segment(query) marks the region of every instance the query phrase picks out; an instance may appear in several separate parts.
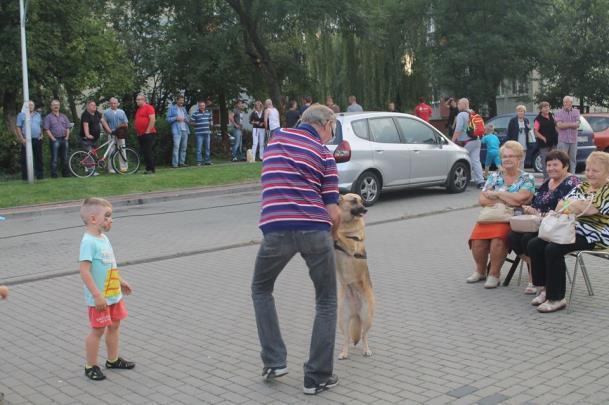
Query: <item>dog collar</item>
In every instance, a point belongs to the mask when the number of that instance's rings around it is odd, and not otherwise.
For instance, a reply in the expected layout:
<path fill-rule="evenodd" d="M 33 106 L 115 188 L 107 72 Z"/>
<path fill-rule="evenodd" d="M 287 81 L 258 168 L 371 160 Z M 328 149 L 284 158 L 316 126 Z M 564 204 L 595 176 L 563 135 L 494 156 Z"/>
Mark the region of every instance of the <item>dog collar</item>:
<path fill-rule="evenodd" d="M 339 245 L 338 241 L 334 241 L 334 246 L 335 250 L 338 250 L 343 252 L 348 255 L 350 255 L 346 250 Z M 360 259 L 367 259 L 367 255 L 365 252 L 361 254 L 360 253 L 356 253 L 353 255 L 351 255 L 355 258 Z M 353 239 L 353 237 L 349 237 L 352 239 Z"/>

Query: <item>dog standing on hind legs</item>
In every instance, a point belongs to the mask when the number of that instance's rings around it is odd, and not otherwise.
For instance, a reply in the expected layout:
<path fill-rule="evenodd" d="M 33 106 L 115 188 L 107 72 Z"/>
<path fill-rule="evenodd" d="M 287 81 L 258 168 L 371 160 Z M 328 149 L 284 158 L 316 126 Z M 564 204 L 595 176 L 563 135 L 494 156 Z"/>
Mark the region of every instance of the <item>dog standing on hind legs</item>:
<path fill-rule="evenodd" d="M 338 323 L 344 338 L 343 347 L 338 358 L 343 359 L 348 358 L 350 342 L 356 345 L 362 340 L 362 355 L 371 357 L 372 353 L 368 345 L 367 335 L 372 323 L 375 306 L 375 300 L 367 264 L 367 259 L 364 241 L 365 235 L 363 215 L 367 212 L 359 195 L 350 193 L 340 197 L 339 206 L 341 217 L 340 227 L 334 233 L 336 266 L 338 278 L 340 282 L 338 297 Z"/>

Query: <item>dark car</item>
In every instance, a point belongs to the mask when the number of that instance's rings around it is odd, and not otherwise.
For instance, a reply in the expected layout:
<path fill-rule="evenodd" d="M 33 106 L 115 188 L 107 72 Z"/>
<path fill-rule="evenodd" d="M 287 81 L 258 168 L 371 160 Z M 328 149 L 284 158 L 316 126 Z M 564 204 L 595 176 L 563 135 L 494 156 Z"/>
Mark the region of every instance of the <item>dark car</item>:
<path fill-rule="evenodd" d="M 578 132 L 577 171 L 581 171 L 585 166 L 585 161 L 589 154 L 596 149 L 592 128 L 585 118 L 581 117 L 580 126 Z M 509 121 L 516 115 L 515 114 L 501 114 L 490 119 L 485 123 L 493 125 L 502 145 L 507 139 L 507 129 Z M 525 160 L 525 167 L 530 167 L 538 172 L 542 172 L 544 162 L 542 162 L 537 144 L 533 144 L 528 148 Z M 531 129 L 538 113 L 526 113 L 525 115 L 529 120 Z M 482 144 L 480 159 L 484 166 L 486 154 L 486 147 Z"/>

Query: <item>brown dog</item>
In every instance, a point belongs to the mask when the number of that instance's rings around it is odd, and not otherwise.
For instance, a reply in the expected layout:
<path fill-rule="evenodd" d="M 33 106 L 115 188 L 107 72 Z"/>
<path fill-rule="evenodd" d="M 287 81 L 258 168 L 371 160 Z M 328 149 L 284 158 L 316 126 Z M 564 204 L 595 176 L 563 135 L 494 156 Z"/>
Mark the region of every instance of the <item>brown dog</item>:
<path fill-rule="evenodd" d="M 375 305 L 375 301 L 368 269 L 364 241 L 365 237 L 363 216 L 367 211 L 359 195 L 351 193 L 340 197 L 339 206 L 341 216 L 341 223 L 335 235 L 335 252 L 337 273 L 340 284 L 338 299 L 338 319 L 339 327 L 344 337 L 344 342 L 342 350 L 338 358 L 343 360 L 348 357 L 349 346 L 352 341 L 355 346 L 362 339 L 364 356 L 371 356 L 372 353 L 368 346 L 367 334 L 372 324 Z"/>

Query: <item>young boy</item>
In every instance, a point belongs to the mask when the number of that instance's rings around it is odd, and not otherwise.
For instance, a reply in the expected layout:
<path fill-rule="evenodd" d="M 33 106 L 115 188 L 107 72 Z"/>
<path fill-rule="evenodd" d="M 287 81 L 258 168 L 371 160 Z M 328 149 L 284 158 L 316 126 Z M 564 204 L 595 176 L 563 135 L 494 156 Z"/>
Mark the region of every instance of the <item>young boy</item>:
<path fill-rule="evenodd" d="M 485 127 L 485 134 L 482 139 L 481 142 L 486 145 L 487 149 L 485 164 L 484 177 L 488 177 L 489 167 L 494 163 L 498 171 L 501 167 L 501 163 L 499 151 L 500 145 L 500 141 L 498 137 L 494 132 L 494 126 L 491 124 L 486 124 Z"/>
<path fill-rule="evenodd" d="M 84 292 L 87 303 L 91 330 L 85 341 L 86 355 L 85 375 L 92 380 L 104 380 L 105 376 L 97 364 L 97 358 L 100 340 L 105 333 L 108 359 L 105 364 L 106 369 L 132 369 L 136 364 L 125 360 L 118 355 L 120 321 L 128 316 L 123 299 L 122 293 L 129 295 L 132 291 L 130 285 L 120 278 L 111 244 L 104 233 L 110 231 L 112 224 L 112 205 L 105 199 L 91 197 L 83 201 L 80 212 L 81 217 L 85 224 L 85 233 L 81 241 L 79 261 L 81 277 L 85 285 Z"/>

